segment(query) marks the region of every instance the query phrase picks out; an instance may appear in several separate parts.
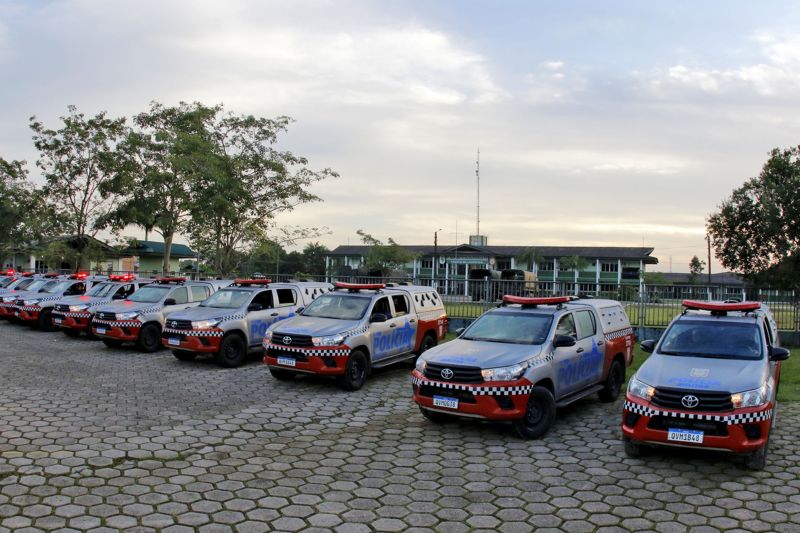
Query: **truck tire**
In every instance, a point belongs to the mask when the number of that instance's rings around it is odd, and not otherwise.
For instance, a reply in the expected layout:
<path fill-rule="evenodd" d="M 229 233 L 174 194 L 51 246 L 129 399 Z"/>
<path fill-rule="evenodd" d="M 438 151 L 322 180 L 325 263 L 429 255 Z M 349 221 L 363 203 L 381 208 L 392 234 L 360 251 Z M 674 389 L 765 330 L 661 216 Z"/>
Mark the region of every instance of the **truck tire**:
<path fill-rule="evenodd" d="M 238 367 L 245 363 L 247 356 L 247 347 L 243 338 L 237 334 L 230 334 L 223 338 L 219 351 L 214 358 L 217 364 L 223 367 L 228 368 Z"/>
<path fill-rule="evenodd" d="M 430 333 L 426 333 L 421 342 L 420 346 L 416 353 L 417 356 L 421 355 L 421 354 L 437 345 L 437 341 L 434 335 Z"/>
<path fill-rule="evenodd" d="M 192 361 L 196 358 L 196 353 L 184 350 L 171 350 L 174 357 L 181 361 Z"/>
<path fill-rule="evenodd" d="M 421 414 L 428 420 L 433 423 L 437 424 L 441 424 L 446 423 L 453 420 L 454 416 L 448 414 L 419 407 Z"/>
<path fill-rule="evenodd" d="M 627 457 L 632 458 L 639 458 L 642 454 L 642 447 L 637 443 L 626 437 L 623 437 L 623 445 L 624 451 Z"/>
<path fill-rule="evenodd" d="M 39 315 L 37 323 L 38 328 L 42 331 L 50 332 L 57 331 L 59 328 L 52 323 L 52 308 L 48 308 L 42 310 Z"/>
<path fill-rule="evenodd" d="M 597 393 L 602 402 L 613 402 L 618 398 L 625 378 L 625 371 L 621 362 L 616 358 L 612 363 L 602 389 Z"/>
<path fill-rule="evenodd" d="M 117 348 L 121 347 L 123 343 L 120 340 L 116 339 L 106 338 L 102 338 L 102 342 L 107 346 L 113 348 Z"/>
<path fill-rule="evenodd" d="M 62 330 L 65 335 L 72 338 L 76 338 L 80 336 L 81 332 L 81 331 L 77 329 L 66 328 L 62 329 Z"/>
<path fill-rule="evenodd" d="M 744 464 L 747 469 L 757 471 L 763 470 L 766 466 L 769 440 L 768 439 L 764 446 L 756 451 L 744 457 Z"/>
<path fill-rule="evenodd" d="M 353 350 L 348 358 L 346 366 L 345 373 L 337 378 L 341 387 L 349 391 L 354 391 L 360 389 L 363 385 L 366 379 L 368 372 L 368 361 L 366 356 L 361 350 Z"/>
<path fill-rule="evenodd" d="M 292 380 L 296 377 L 297 373 L 292 371 L 275 368 L 270 367 L 269 370 L 272 376 L 276 379 L 280 381 L 288 381 Z"/>
<path fill-rule="evenodd" d="M 512 422 L 512 427 L 514 431 L 520 438 L 527 439 L 536 439 L 544 435 L 549 429 L 555 420 L 556 408 L 555 400 L 553 395 L 547 388 L 539 386 L 534 386 L 530 393 L 524 416 L 520 419 L 517 419 Z"/>
<path fill-rule="evenodd" d="M 141 351 L 147 353 L 152 353 L 162 348 L 161 333 L 160 327 L 156 324 L 152 323 L 147 323 L 141 329 L 136 344 L 137 348 Z"/>

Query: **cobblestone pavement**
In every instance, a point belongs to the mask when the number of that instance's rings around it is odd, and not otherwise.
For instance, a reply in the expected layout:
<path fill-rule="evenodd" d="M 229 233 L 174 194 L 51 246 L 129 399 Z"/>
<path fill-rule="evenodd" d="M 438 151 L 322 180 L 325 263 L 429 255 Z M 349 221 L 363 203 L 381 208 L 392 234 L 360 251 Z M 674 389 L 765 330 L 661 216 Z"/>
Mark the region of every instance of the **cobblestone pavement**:
<path fill-rule="evenodd" d="M 619 439 L 620 406 L 587 400 L 559 412 L 556 426 L 543 440 L 528 442 L 513 437 L 506 426 L 464 422 L 438 426 L 424 420 L 410 400 L 409 365 L 375 374 L 363 390 L 347 394 L 326 380 L 274 381 L 261 363 L 237 369 L 221 369 L 207 362 L 180 363 L 166 351 L 152 354 L 106 348 L 102 343 L 45 333 L 2 322 L 0 338 L 0 530 L 72 530 L 257 531 L 527 531 L 563 530 L 571 533 L 621 530 L 690 531 L 800 531 L 800 404 L 781 405 L 767 472 L 749 473 L 734 459 L 676 451 L 654 453 L 637 461 L 625 458 Z"/>

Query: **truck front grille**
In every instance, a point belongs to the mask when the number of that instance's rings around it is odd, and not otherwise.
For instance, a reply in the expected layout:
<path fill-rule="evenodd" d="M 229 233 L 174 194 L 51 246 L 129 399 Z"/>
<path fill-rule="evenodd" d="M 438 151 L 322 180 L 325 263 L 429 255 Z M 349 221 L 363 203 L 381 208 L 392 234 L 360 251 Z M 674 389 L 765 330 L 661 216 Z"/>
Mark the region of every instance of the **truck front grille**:
<path fill-rule="evenodd" d="M 480 368 L 438 364 L 428 362 L 424 373 L 425 377 L 433 380 L 462 383 L 482 383 L 483 379 Z M 446 370 L 450 370 L 453 374 L 449 379 L 444 377 L 441 373 Z M 446 371 L 444 375 L 449 375 Z"/>
<path fill-rule="evenodd" d="M 308 335 L 302 335 L 277 332 L 273 332 L 271 342 L 274 344 L 295 347 L 313 347 L 312 337 Z"/>
<path fill-rule="evenodd" d="M 689 409 L 698 412 L 704 411 L 708 412 L 729 411 L 733 409 L 730 393 L 724 392 L 696 391 L 692 390 L 665 388 L 657 388 L 651 402 L 655 405 L 662 407 L 675 409 L 686 411 L 687 407 L 682 403 L 682 399 L 686 396 L 695 396 L 699 400 L 699 404 Z"/>

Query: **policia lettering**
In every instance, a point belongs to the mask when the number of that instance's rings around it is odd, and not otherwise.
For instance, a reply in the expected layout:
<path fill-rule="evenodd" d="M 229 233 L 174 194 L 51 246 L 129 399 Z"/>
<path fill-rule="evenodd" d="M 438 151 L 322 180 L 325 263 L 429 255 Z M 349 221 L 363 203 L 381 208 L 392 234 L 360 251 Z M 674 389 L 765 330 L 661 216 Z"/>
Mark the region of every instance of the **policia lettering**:
<path fill-rule="evenodd" d="M 396 329 L 390 333 L 376 332 L 373 338 L 373 348 L 376 354 L 380 355 L 390 353 L 394 351 L 408 351 L 413 350 L 414 346 L 415 329 L 407 322 L 402 327 Z"/>
<path fill-rule="evenodd" d="M 599 375 L 602 371 L 603 354 L 599 350 L 594 340 L 592 342 L 593 346 L 591 351 L 573 360 L 567 360 L 560 363 L 558 370 L 558 379 L 560 384 L 567 387 L 587 381 Z"/>

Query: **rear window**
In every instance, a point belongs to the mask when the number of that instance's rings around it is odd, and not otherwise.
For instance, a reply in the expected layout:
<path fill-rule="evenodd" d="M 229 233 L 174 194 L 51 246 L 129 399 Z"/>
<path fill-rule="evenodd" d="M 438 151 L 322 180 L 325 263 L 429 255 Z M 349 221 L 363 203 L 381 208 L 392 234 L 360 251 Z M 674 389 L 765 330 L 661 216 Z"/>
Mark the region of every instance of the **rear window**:
<path fill-rule="evenodd" d="M 295 298 L 295 292 L 291 289 L 286 288 L 282 289 L 276 289 L 278 304 L 279 306 L 294 305 L 296 301 Z"/>
<path fill-rule="evenodd" d="M 209 288 L 205 286 L 199 285 L 191 285 L 192 302 L 199 302 L 205 300 L 209 295 Z"/>

